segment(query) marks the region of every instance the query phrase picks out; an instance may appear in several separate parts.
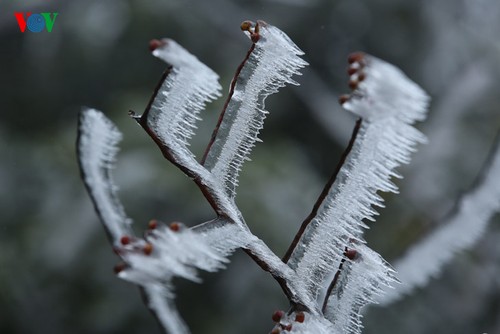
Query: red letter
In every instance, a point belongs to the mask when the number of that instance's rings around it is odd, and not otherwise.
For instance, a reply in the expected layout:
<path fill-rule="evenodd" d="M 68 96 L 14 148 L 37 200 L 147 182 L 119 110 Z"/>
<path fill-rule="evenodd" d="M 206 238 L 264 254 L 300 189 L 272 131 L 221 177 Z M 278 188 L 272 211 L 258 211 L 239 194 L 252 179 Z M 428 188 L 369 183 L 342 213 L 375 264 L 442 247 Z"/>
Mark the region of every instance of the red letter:
<path fill-rule="evenodd" d="M 13 14 L 15 15 L 15 16 L 19 26 L 21 32 L 24 33 L 26 29 L 26 19 L 32 14 L 30 13 L 32 12 L 27 12 L 26 14 L 26 18 L 25 20 L 23 13 L 19 12 Z"/>

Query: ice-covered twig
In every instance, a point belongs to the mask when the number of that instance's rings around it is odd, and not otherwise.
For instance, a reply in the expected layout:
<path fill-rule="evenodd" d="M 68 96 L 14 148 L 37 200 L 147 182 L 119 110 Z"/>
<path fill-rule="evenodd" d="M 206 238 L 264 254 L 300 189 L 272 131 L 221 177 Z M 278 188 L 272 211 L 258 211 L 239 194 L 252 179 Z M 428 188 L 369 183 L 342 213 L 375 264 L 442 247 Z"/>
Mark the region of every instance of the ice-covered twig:
<path fill-rule="evenodd" d="M 155 317 L 165 333 L 188 334 L 190 331 L 178 312 L 173 300 L 173 294 L 164 284 L 150 283 L 143 286 L 142 291 L 144 295 L 146 305 Z"/>
<path fill-rule="evenodd" d="M 131 219 L 126 216 L 123 207 L 116 194 L 116 187 L 113 182 L 111 172 L 114 166 L 118 149 L 117 145 L 122 136 L 116 126 L 100 112 L 94 109 L 83 109 L 79 118 L 77 148 L 77 153 L 81 175 L 98 214 L 114 248 L 118 250 L 126 240 L 135 239 L 130 225 Z M 164 284 L 157 282 L 143 282 L 136 282 L 141 288 L 148 307 L 158 320 L 164 329 L 172 333 L 184 334 L 189 331 L 172 304 L 173 295 Z M 132 265 L 127 262 L 128 267 Z M 123 265 L 119 265 L 120 270 Z"/>
<path fill-rule="evenodd" d="M 220 215 L 225 215 L 236 221 L 238 215 L 233 204 L 229 202 L 222 192 L 218 189 L 214 179 L 208 171 L 196 161 L 195 157 L 188 147 L 201 111 L 207 102 L 219 96 L 221 87 L 218 82 L 218 75 L 172 39 L 152 40 L 149 45 L 154 55 L 171 65 L 161 79 L 143 115 L 138 117 L 131 113 L 156 143 L 166 158 L 196 182 L 215 211 Z"/>
<path fill-rule="evenodd" d="M 284 33 L 275 27 L 258 20 L 256 25 L 247 21 L 242 24 L 242 28 L 254 42 L 245 59 L 238 69 L 231 85 L 230 92 L 217 126 L 202 162 L 212 173 L 217 180 L 225 185 L 225 190 L 231 198 L 235 196 L 238 175 L 244 161 L 249 159 L 249 155 L 258 138 L 259 131 L 263 128 L 264 119 L 267 113 L 264 103 L 266 98 L 287 84 L 298 84 L 290 78 L 295 74 L 299 74 L 298 70 L 308 64 L 299 57 L 304 54 Z"/>
<path fill-rule="evenodd" d="M 307 63 L 298 56 L 304 54 L 282 31 L 262 21 L 255 23 L 246 20 L 241 27 L 253 43 L 243 62 L 239 67 L 231 84 L 230 92 L 216 128 L 201 163 L 196 162 L 193 155 L 187 147 L 198 112 L 204 102 L 215 96 L 219 86 L 216 82 L 216 75 L 187 51 L 172 40 L 152 41 L 153 53 L 172 65 L 162 79 L 143 115 L 139 117 L 134 116 L 158 145 L 165 157 L 194 180 L 218 215 L 220 224 L 233 223 L 240 226 L 240 232 L 246 236 L 246 241 L 253 241 L 239 244 L 260 266 L 274 276 L 291 299 L 300 303 L 305 302 L 301 296 L 301 291 L 292 284 L 292 272 L 263 242 L 252 235 L 234 201 L 238 175 L 242 165 L 249 155 L 255 143 L 267 112 L 264 108 L 265 99 L 287 83 L 297 84 L 290 78 Z M 205 229 L 210 230 L 210 222 Z"/>
<path fill-rule="evenodd" d="M 393 272 L 381 257 L 365 245 L 363 238 L 364 219 L 372 219 L 376 213 L 371 205 L 383 206 L 377 191 L 398 191 L 390 180 L 399 164 L 408 162 L 416 144 L 425 140 L 424 136 L 413 127 L 414 122 L 424 119 L 428 96 L 398 69 L 376 58 L 361 54 L 351 55 L 349 71 L 353 95 L 342 99 L 343 107 L 361 118 L 356 124 L 352 138 L 334 174 L 299 231 L 284 259 L 278 258 L 265 243 L 251 233 L 235 203 L 235 191 L 240 170 L 256 142 L 265 117 L 264 100 L 287 83 L 295 83 L 291 78 L 305 63 L 299 56 L 303 54 L 282 31 L 261 21 L 256 24 L 246 21 L 241 26 L 253 43 L 232 82 L 228 99 L 201 163 L 197 162 L 188 146 L 201 110 L 207 102 L 220 94 L 216 74 L 172 40 L 151 41 L 153 53 L 171 65 L 158 85 L 144 114 L 134 117 L 156 143 L 166 158 L 194 180 L 218 216 L 213 220 L 190 229 L 176 222 L 168 226 L 152 220 L 143 238 L 134 236 L 112 185 L 110 173 L 120 135 L 115 126 L 100 113 L 94 110 L 85 112 L 81 119 L 78 150 L 82 175 L 96 207 L 111 237 L 115 251 L 125 262 L 115 268 L 118 276 L 142 287 L 147 303 L 166 332 L 183 334 L 189 331 L 175 309 L 172 278 L 176 276 L 198 282 L 197 270 L 216 271 L 227 262 L 227 256 L 237 248 L 242 248 L 262 268 L 277 280 L 291 303 L 289 315 L 281 314 L 273 333 L 288 331 L 299 333 L 360 332 L 360 308 L 372 302 L 383 286 L 388 286 L 394 281 Z"/>
<path fill-rule="evenodd" d="M 194 180 L 218 215 L 227 217 L 235 223 L 244 223 L 234 202 L 235 188 L 239 171 L 255 143 L 265 117 L 264 102 L 265 98 L 287 83 L 294 83 L 290 77 L 306 64 L 300 57 L 302 53 L 285 34 L 278 29 L 261 21 L 256 24 L 247 21 L 242 24 L 242 28 L 249 36 L 253 43 L 245 59 L 238 69 L 231 85 L 230 93 L 211 141 L 202 160 L 204 167 L 195 161 L 194 157 L 187 147 L 198 113 L 204 102 L 218 95 L 219 86 L 217 82 L 217 76 L 197 59 L 172 40 L 152 41 L 153 53 L 173 66 L 162 79 L 144 114 L 137 118 L 142 126 L 159 146 L 164 155 L 168 159 Z"/>
<path fill-rule="evenodd" d="M 189 229 L 177 222 L 168 227 L 155 221 L 150 222 L 149 229 L 143 238 L 136 237 L 130 226 L 131 221 L 125 214 L 122 206 L 116 194 L 116 187 L 113 183 L 111 173 L 118 149 L 117 145 L 122 136 L 115 125 L 100 112 L 94 109 L 84 109 L 80 115 L 77 147 L 79 163 L 82 177 L 115 251 L 124 262 L 116 266 L 115 271 L 119 277 L 134 283 L 141 287 L 148 306 L 160 323 L 163 329 L 169 333 L 188 333 L 187 327 L 176 311 L 173 301 L 174 297 L 171 285 L 172 277 L 177 276 L 199 282 L 195 269 L 214 271 L 220 269 L 227 260 L 227 256 L 238 247 L 244 247 L 254 240 L 237 224 L 212 224 L 209 232 L 202 229 Z"/>
<path fill-rule="evenodd" d="M 345 253 L 344 262 L 338 276 L 337 281 L 331 292 L 327 296 L 324 313 L 326 318 L 332 322 L 335 328 L 333 332 L 337 333 L 354 334 L 360 334 L 363 326 L 361 322 L 362 316 L 361 310 L 366 304 L 374 303 L 377 297 L 384 292 L 384 288 L 391 288 L 397 280 L 394 274 L 394 270 L 384 261 L 380 255 L 372 250 L 364 244 L 353 245 L 354 249 L 348 249 Z"/>
<path fill-rule="evenodd" d="M 121 139 L 122 135 L 113 123 L 100 112 L 94 109 L 85 108 L 80 114 L 78 128 L 77 155 L 82 178 L 92 200 L 95 208 L 111 241 L 114 245 L 118 245 L 120 238 L 124 235 L 131 235 L 130 220 L 126 215 L 122 205 L 117 196 L 116 192 L 117 188 L 113 182 L 111 172 L 114 166 L 118 149 L 117 145 Z"/>
<path fill-rule="evenodd" d="M 489 222 L 493 215 L 500 211 L 500 134 L 499 134 L 480 175 L 471 189 L 461 196 L 451 213 L 450 212 L 438 228 L 409 249 L 406 254 L 393 265 L 402 284 L 380 296 L 380 302 L 385 305 L 396 301 L 417 288 L 426 285 L 431 278 L 437 276 L 445 265 L 451 261 L 456 253 L 473 247 L 484 233 Z"/>
<path fill-rule="evenodd" d="M 417 143 L 426 141 L 424 137 L 412 124 L 425 118 L 428 97 L 423 90 L 405 76 L 399 69 L 374 57 L 358 53 L 350 56 L 350 85 L 354 90 L 350 97 L 342 97 L 341 101 L 345 109 L 362 118 L 361 124 L 343 165 L 323 194 L 313 210 L 312 219 L 306 219 L 306 226 L 302 227 L 303 232 L 292 251 L 288 263 L 297 273 L 297 277 L 303 281 L 312 299 L 318 299 L 318 306 L 324 300 L 326 292 L 338 265 L 342 261 L 344 247 L 353 242 L 364 243 L 362 236 L 365 226 L 363 219 L 373 220 L 376 211 L 372 210 L 373 205 L 382 206 L 383 199 L 376 192 L 381 191 L 397 192 L 397 188 L 390 180 L 392 176 L 398 176 L 394 169 L 403 163 L 408 163 Z"/>

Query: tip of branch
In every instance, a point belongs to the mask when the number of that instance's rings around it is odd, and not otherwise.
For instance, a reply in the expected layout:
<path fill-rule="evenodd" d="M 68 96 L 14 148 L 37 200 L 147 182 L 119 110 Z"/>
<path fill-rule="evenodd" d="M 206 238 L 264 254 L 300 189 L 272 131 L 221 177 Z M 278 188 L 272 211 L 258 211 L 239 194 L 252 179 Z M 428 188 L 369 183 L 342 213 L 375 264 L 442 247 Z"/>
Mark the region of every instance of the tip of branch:
<path fill-rule="evenodd" d="M 183 224 L 178 222 L 172 222 L 169 227 L 171 231 L 176 232 L 180 231 L 183 228 Z"/>
<path fill-rule="evenodd" d="M 272 316 L 272 320 L 275 322 L 279 322 L 283 317 L 285 313 L 281 310 L 278 310 L 274 312 Z"/>
<path fill-rule="evenodd" d="M 153 245 L 149 243 L 146 243 L 143 248 L 143 251 L 145 255 L 150 255 L 152 253 L 153 249 Z"/>
<path fill-rule="evenodd" d="M 153 230 L 157 228 L 158 226 L 158 221 L 155 219 L 151 219 L 153 220 L 150 220 L 148 224 L 148 228 L 149 230 Z"/>
<path fill-rule="evenodd" d="M 130 244 L 131 240 L 132 239 L 128 236 L 123 236 L 120 238 L 120 242 L 122 245 L 126 245 Z"/>
<path fill-rule="evenodd" d="M 127 264 L 123 262 L 122 262 L 118 263 L 118 264 L 114 266 L 113 270 L 115 274 L 118 274 L 127 268 Z"/>
<path fill-rule="evenodd" d="M 161 47 L 167 44 L 168 43 L 164 40 L 152 39 L 149 43 L 149 50 L 152 52 Z"/>
<path fill-rule="evenodd" d="M 128 115 L 137 122 L 140 123 L 140 121 L 142 117 L 142 115 L 138 115 L 135 111 L 131 110 L 129 110 Z"/>
<path fill-rule="evenodd" d="M 358 63 L 362 63 L 365 57 L 365 54 L 362 52 L 353 52 L 355 53 L 351 53 L 348 57 L 348 63 L 351 64 Z"/>
<path fill-rule="evenodd" d="M 344 254 L 348 259 L 353 260 L 357 258 L 358 256 L 358 252 L 356 250 L 352 249 L 346 249 L 344 253 Z"/>
<path fill-rule="evenodd" d="M 303 312 L 299 312 L 297 313 L 296 313 L 295 317 L 295 321 L 301 323 L 303 323 L 305 320 L 305 313 Z"/>
<path fill-rule="evenodd" d="M 349 80 L 348 85 L 351 90 L 355 91 L 358 87 L 360 83 L 366 79 L 366 75 L 363 71 L 366 65 L 366 57 L 365 53 L 361 52 L 354 52 L 349 55 L 347 60 L 348 60 L 349 65 L 347 69 L 347 73 L 349 76 Z M 339 102 L 341 106 L 351 99 L 351 95 L 343 95 L 339 97 Z"/>
<path fill-rule="evenodd" d="M 257 43 L 259 41 L 260 37 L 259 30 L 259 26 L 265 24 L 265 22 L 263 21 L 258 21 L 257 24 L 254 22 L 249 20 L 245 20 L 247 21 L 242 22 L 240 26 L 241 30 L 248 33 L 253 43 Z"/>
<path fill-rule="evenodd" d="M 342 95 L 339 97 L 339 101 L 340 105 L 342 105 L 347 102 L 350 98 L 350 95 Z"/>

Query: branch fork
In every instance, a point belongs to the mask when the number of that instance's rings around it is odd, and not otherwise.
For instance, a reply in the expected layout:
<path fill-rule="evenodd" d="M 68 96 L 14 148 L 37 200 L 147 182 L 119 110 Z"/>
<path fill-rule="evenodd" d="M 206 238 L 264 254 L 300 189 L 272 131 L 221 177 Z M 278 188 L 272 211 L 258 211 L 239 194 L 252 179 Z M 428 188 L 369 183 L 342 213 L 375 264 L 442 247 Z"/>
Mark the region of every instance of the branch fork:
<path fill-rule="evenodd" d="M 130 113 L 157 145 L 166 159 L 176 166 L 195 182 L 215 212 L 215 219 L 188 229 L 177 222 L 168 226 L 157 221 L 150 222 L 143 238 L 135 236 L 130 227 L 130 222 L 119 201 L 111 177 L 111 172 L 121 134 L 103 114 L 89 108 L 80 115 L 78 149 L 82 177 L 117 253 L 125 261 L 114 269 L 117 275 L 140 286 L 147 304 L 167 333 L 187 333 L 188 329 L 175 309 L 171 280 L 175 275 L 198 282 L 197 270 L 215 271 L 223 267 L 229 254 L 240 247 L 263 269 L 275 278 L 290 301 L 290 310 L 273 317 L 277 323 L 272 332 L 323 333 L 335 332 L 360 333 L 360 308 L 373 300 L 383 286 L 389 286 L 395 282 L 394 272 L 379 255 L 367 247 L 363 239 L 364 219 L 374 219 L 373 205 L 383 206 L 377 191 L 398 191 L 390 181 L 396 167 L 407 162 L 416 144 L 424 141 L 425 137 L 413 127 L 413 122 L 424 119 L 428 96 L 397 68 L 374 57 L 360 53 L 353 54 L 348 58 L 351 94 L 340 99 L 345 109 L 359 116 L 352 138 L 334 173 L 282 259 L 272 252 L 266 244 L 251 232 L 235 202 L 239 173 L 244 162 L 248 160 L 266 118 L 265 99 L 287 84 L 297 84 L 291 77 L 307 64 L 301 57 L 303 53 L 281 30 L 262 21 L 241 23 L 241 29 L 250 39 L 252 44 L 242 63 L 237 69 L 217 125 L 200 163 L 189 149 L 189 142 L 195 131 L 200 112 L 206 104 L 221 95 L 218 75 L 172 39 L 152 40 L 149 45 L 152 54 L 169 64 L 142 116 Z"/>

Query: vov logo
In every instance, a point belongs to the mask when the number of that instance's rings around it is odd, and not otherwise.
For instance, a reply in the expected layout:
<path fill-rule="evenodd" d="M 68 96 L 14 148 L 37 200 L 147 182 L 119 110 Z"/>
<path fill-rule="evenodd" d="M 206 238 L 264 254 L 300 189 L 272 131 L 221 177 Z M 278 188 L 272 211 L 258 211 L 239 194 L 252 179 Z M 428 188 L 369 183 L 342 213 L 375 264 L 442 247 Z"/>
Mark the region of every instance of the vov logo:
<path fill-rule="evenodd" d="M 14 15 L 16 19 L 20 30 L 23 34 L 26 30 L 27 27 L 29 31 L 37 33 L 42 32 L 45 28 L 49 33 L 52 31 L 58 12 L 50 13 L 45 13 L 33 14 L 30 12 L 23 13 L 21 12 L 15 12 Z"/>

